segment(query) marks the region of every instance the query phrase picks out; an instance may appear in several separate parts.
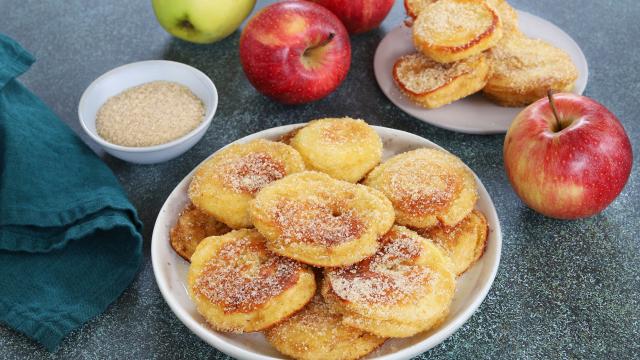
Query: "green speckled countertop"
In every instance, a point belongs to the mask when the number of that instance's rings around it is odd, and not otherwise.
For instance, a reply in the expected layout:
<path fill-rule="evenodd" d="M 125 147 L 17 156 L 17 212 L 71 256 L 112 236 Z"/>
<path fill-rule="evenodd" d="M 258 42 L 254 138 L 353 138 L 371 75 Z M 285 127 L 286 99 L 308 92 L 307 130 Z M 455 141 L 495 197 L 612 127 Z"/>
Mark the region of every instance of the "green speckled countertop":
<path fill-rule="evenodd" d="M 16 39 L 39 59 L 21 80 L 80 134 L 76 109 L 81 94 L 89 83 L 106 71 L 121 64 L 148 59 L 169 59 L 193 65 L 208 74 L 217 86 L 221 101 L 215 118 L 203 140 L 183 156 L 167 163 L 151 166 L 132 165 L 104 155 L 105 159 L 128 191 L 145 224 L 145 262 L 133 284 L 107 311 L 67 337 L 58 352 L 51 354 L 22 335 L 0 325 L 0 359 L 197 358 L 222 359 L 227 357 L 194 336 L 173 314 L 161 296 L 154 279 L 149 252 L 152 228 L 158 211 L 173 187 L 200 161 L 226 143 L 259 130 L 331 115 L 361 117 L 374 124 L 405 130 L 434 141 L 461 157 L 481 178 L 496 204 L 504 236 L 502 260 L 494 285 L 476 314 L 454 335 L 419 358 L 430 358 L 627 358 L 640 357 L 640 169 L 638 150 L 640 135 L 640 4 L 635 0 L 512 0 L 513 6 L 550 20 L 570 34 L 581 45 L 590 65 L 590 80 L 585 94 L 602 102 L 620 118 L 631 138 L 636 155 L 632 177 L 620 197 L 603 213 L 587 220 L 570 222 L 547 219 L 527 209 L 510 189 L 502 167 L 502 136 L 476 136 L 460 134 L 432 127 L 401 112 L 386 99 L 375 82 L 372 66 L 374 50 L 385 33 L 400 23 L 405 15 L 399 0 L 381 29 L 352 38 L 353 64 L 347 79 L 336 93 L 317 103 L 293 108 L 276 104 L 258 94 L 245 79 L 238 60 L 238 32 L 218 44 L 197 46 L 174 39 L 157 25 L 149 0 L 124 1 L 74 0 L 64 1 L 2 0 L 0 31 Z M 260 7 L 272 1 L 258 1 Z"/>

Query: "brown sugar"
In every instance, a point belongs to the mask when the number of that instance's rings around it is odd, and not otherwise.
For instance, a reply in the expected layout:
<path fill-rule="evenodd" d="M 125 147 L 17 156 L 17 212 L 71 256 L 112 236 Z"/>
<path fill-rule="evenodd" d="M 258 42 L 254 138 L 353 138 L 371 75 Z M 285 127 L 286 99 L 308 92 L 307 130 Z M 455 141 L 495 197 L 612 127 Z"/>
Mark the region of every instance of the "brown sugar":
<path fill-rule="evenodd" d="M 165 81 L 154 81 L 130 88 L 119 94 L 108 99 L 99 110 L 96 117 L 96 129 L 99 135 L 107 141 L 119 145 L 133 147 L 141 147 L 152 146 L 166 143 L 182 137 L 197 127 L 203 121 L 205 114 L 205 109 L 202 101 L 187 87 L 177 83 Z"/>

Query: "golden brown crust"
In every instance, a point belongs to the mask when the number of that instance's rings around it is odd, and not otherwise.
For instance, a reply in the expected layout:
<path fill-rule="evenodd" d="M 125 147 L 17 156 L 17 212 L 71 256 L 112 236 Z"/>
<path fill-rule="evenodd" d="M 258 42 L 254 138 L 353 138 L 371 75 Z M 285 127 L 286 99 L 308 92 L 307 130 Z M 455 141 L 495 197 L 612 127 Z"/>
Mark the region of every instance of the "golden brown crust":
<path fill-rule="evenodd" d="M 301 262 L 318 266 L 342 266 L 352 264 L 374 254 L 378 246 L 377 239 L 393 225 L 394 215 L 392 204 L 379 191 L 360 185 L 334 179 L 325 174 L 312 171 L 307 171 L 288 176 L 264 188 L 250 205 L 251 218 L 255 226 L 267 239 L 267 246 L 274 252 Z"/>
<path fill-rule="evenodd" d="M 532 39 L 519 32 L 515 32 L 506 36 L 488 53 L 493 66 L 493 72 L 483 91 L 488 98 L 503 106 L 525 106 L 545 96 L 549 90 L 562 91 L 571 91 L 578 76 L 577 68 L 567 53 L 541 40 Z"/>
<path fill-rule="evenodd" d="M 352 182 L 358 182 L 363 176 L 380 162 L 382 154 L 382 142 L 376 131 L 363 120 L 346 117 L 344 118 L 329 118 L 314 120 L 296 132 L 295 136 L 290 140 L 290 144 L 300 153 L 304 160 L 307 168 L 323 172 L 337 179 Z"/>
<path fill-rule="evenodd" d="M 503 25 L 495 9 L 483 1 L 471 0 L 440 0 L 425 7 L 418 16 L 412 27 L 414 44 L 419 51 L 435 61 L 443 63 L 447 63 L 477 55 L 495 45 L 502 38 Z"/>
<path fill-rule="evenodd" d="M 189 185 L 188 194 L 190 199 L 196 207 L 214 217 L 228 226 L 235 229 L 252 227 L 248 212 L 248 204 L 259 190 L 268 184 L 289 174 L 305 170 L 304 161 L 298 152 L 291 146 L 278 142 L 259 139 L 247 143 L 237 144 L 232 144 L 218 152 L 198 167 Z"/>
<path fill-rule="evenodd" d="M 202 239 L 211 236 L 218 235 L 222 235 L 230 231 L 228 227 L 211 216 L 196 208 L 193 204 L 189 203 L 180 213 L 175 225 L 170 231 L 170 243 L 175 252 L 189 262 L 193 253 Z"/>
<path fill-rule="evenodd" d="M 270 255 L 263 241 L 253 241 L 259 238 L 242 238 L 235 242 L 228 243 L 221 247 L 217 253 L 215 258 L 210 260 L 201 271 L 194 287 L 194 293 L 203 295 L 210 301 L 219 305 L 225 313 L 243 312 L 247 313 L 255 310 L 266 303 L 271 297 L 275 296 L 292 287 L 299 280 L 299 271 L 303 269 L 302 265 L 287 258 Z M 248 254 L 256 256 L 248 261 L 242 258 Z M 249 272 L 253 274 L 248 278 Z"/>
<path fill-rule="evenodd" d="M 270 343 L 281 352 L 295 359 L 310 360 L 348 360 L 361 358 L 383 344 L 385 339 L 347 325 L 342 322 L 342 314 L 326 303 L 320 295 L 316 295 L 312 301 L 303 309 L 291 317 L 265 331 L 265 336 Z"/>
<path fill-rule="evenodd" d="M 519 31 L 518 26 L 518 15 L 515 9 L 505 0 L 486 0 L 487 4 L 488 4 L 494 8 L 502 21 L 505 32 Z"/>
<path fill-rule="evenodd" d="M 535 89 L 527 90 L 520 90 L 516 91 L 511 88 L 504 88 L 500 89 L 496 87 L 489 88 L 485 87 L 483 90 L 483 95 L 490 100 L 499 105 L 505 107 L 524 107 L 538 100 L 547 96 L 548 90 L 552 90 L 558 92 L 572 92 L 574 88 L 575 83 L 571 82 L 565 88 L 561 88 L 562 84 L 550 85 L 540 87 Z"/>
<path fill-rule="evenodd" d="M 518 31 L 518 15 L 515 9 L 505 0 L 486 0 L 487 4 L 494 8 L 504 26 L 504 31 Z M 438 0 L 404 0 L 404 4 L 407 16 L 411 18 L 411 23 L 419 16 L 420 12 L 430 4 L 435 2 Z"/>
<path fill-rule="evenodd" d="M 383 192 L 392 203 L 396 213 L 396 223 L 403 225 L 420 228 L 431 227 L 441 222 L 451 226 L 456 224 L 469 214 L 473 209 L 478 197 L 475 178 L 460 159 L 449 153 L 440 150 L 423 148 L 400 154 L 393 157 L 374 169 L 365 180 L 365 185 L 370 186 Z"/>
<path fill-rule="evenodd" d="M 450 260 L 435 244 L 412 231 L 400 226 L 396 226 L 381 239 L 381 247 L 375 255 L 361 262 L 346 268 L 326 269 L 322 287 L 322 294 L 328 302 L 344 315 L 344 323 L 383 337 L 406 337 L 431 328 L 446 316 L 455 291 L 455 278 Z"/>
<path fill-rule="evenodd" d="M 279 138 L 278 141 L 288 145 L 292 144 L 291 143 L 291 141 L 295 136 L 304 126 L 303 127 L 299 127 L 292 130 L 286 133 Z"/>
<path fill-rule="evenodd" d="M 393 78 L 396 85 L 402 93 L 415 103 L 426 108 L 436 108 L 450 103 L 479 91 L 485 86 L 490 74 L 490 66 L 484 54 L 477 55 L 466 59 L 446 64 L 439 63 L 432 60 L 420 53 L 415 53 L 403 56 L 396 61 L 393 68 Z"/>
<path fill-rule="evenodd" d="M 294 313 L 309 302 L 316 290 L 314 273 L 306 266 L 289 259 L 275 255 L 266 248 L 263 237 L 255 230 L 244 229 L 233 231 L 225 235 L 206 238 L 202 241 L 193 255 L 188 278 L 190 296 L 196 304 L 197 309 L 214 328 L 223 331 L 243 332 L 258 331 L 273 325 Z"/>
<path fill-rule="evenodd" d="M 274 225 L 277 231 L 293 240 L 309 244 L 321 244 L 331 248 L 361 236 L 366 228 L 362 219 L 356 214 L 348 210 L 347 202 L 336 199 L 321 203 L 310 201 L 295 201 L 284 199 L 276 204 L 274 220 Z"/>
<path fill-rule="evenodd" d="M 455 271 L 458 276 L 461 275 L 471 267 L 483 254 L 486 248 L 488 233 L 488 224 L 484 215 L 479 210 L 474 210 L 466 218 L 456 225 L 451 227 L 440 224 L 434 227 L 426 229 L 415 229 L 419 234 L 432 240 L 446 251 L 453 261 Z"/>
<path fill-rule="evenodd" d="M 408 16 L 413 19 L 417 18 L 417 17 L 422 10 L 424 8 L 428 5 L 438 0 L 404 0 L 404 5 L 407 15 Z"/>
<path fill-rule="evenodd" d="M 380 238 L 380 246 L 377 254 L 347 268 L 332 270 L 331 292 L 343 302 L 357 301 L 369 304 L 381 303 L 390 304 L 401 302 L 416 287 L 429 280 L 429 272 L 424 269 L 417 267 L 402 272 L 399 276 L 395 277 L 394 269 L 400 266 L 412 263 L 421 255 L 422 248 L 421 243 L 422 239 L 406 234 L 396 227 Z M 354 286 L 359 282 L 363 284 L 368 283 L 367 286 Z M 335 287 L 337 283 L 346 284 L 345 286 Z"/>

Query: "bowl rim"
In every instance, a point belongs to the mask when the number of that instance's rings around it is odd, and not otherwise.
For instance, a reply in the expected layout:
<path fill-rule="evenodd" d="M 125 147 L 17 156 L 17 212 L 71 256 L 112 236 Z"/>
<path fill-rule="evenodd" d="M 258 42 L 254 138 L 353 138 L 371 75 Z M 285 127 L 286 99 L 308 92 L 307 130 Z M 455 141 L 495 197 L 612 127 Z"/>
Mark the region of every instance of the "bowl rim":
<path fill-rule="evenodd" d="M 306 123 L 300 123 L 269 128 L 237 139 L 210 154 L 186 174 L 174 188 L 168 196 L 160 210 L 156 219 L 152 233 L 151 250 L 152 266 L 156 282 L 165 301 L 176 316 L 189 330 L 201 339 L 218 350 L 226 354 L 239 359 L 278 360 L 279 358 L 261 354 L 244 349 L 216 336 L 211 336 L 215 330 L 205 327 L 199 322 L 191 317 L 187 310 L 181 306 L 175 297 L 168 281 L 162 278 L 161 266 L 165 263 L 161 258 L 160 229 L 159 223 L 169 198 L 172 198 L 179 189 L 180 184 L 192 175 L 199 166 L 216 153 L 228 146 L 241 141 L 243 142 L 265 137 L 280 132 L 285 133 L 301 126 Z M 493 199 L 475 172 L 467 166 L 474 176 L 480 189 L 487 194 L 490 207 L 487 217 L 495 218 L 495 227 L 491 227 L 495 234 L 495 262 L 491 268 L 486 282 L 481 284 L 477 296 L 463 309 L 456 316 L 456 320 L 445 326 L 438 328 L 436 332 L 423 340 L 392 353 L 373 358 L 377 360 L 389 360 L 408 359 L 429 350 L 443 342 L 465 324 L 480 306 L 486 297 L 495 280 L 499 268 L 503 243 L 501 225 Z M 376 131 L 390 132 L 404 137 L 417 138 L 432 145 L 436 148 L 449 152 L 437 144 L 421 136 L 397 129 L 371 125 Z"/>
<path fill-rule="evenodd" d="M 168 60 L 148 60 L 135 62 L 125 64 L 112 69 L 104 73 L 90 83 L 81 96 L 78 106 L 78 117 L 80 125 L 86 134 L 93 140 L 102 146 L 113 150 L 134 153 L 148 152 L 164 150 L 175 146 L 182 143 L 195 136 L 202 131 L 209 127 L 216 112 L 219 102 L 219 98 L 217 89 L 211 78 L 200 70 L 192 66 L 179 62 Z M 213 95 L 212 109 L 210 114 L 195 128 L 186 134 L 178 138 L 166 143 L 151 146 L 137 147 L 124 146 L 111 143 L 89 129 L 82 111 L 86 104 L 90 92 L 102 81 L 108 77 L 113 76 L 127 68 L 137 66 L 142 66 L 152 63 L 160 63 L 172 66 L 187 68 L 203 80 Z"/>

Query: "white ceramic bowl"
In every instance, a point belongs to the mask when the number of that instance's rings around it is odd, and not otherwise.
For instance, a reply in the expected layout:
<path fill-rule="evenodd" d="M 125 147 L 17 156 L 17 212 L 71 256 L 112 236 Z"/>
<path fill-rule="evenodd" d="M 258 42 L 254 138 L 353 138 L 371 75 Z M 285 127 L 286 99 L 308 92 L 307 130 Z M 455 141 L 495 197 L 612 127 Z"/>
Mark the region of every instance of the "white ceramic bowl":
<path fill-rule="evenodd" d="M 154 273 L 160 290 L 169 306 L 179 319 L 193 332 L 202 339 L 226 354 L 239 359 L 257 359 L 264 360 L 281 359 L 286 358 L 273 348 L 260 333 L 242 334 L 223 333 L 212 330 L 196 310 L 187 292 L 187 275 L 189 264 L 175 253 L 169 244 L 169 231 L 176 221 L 179 213 L 188 202 L 187 189 L 194 171 L 191 171 L 177 186 L 171 193 L 161 209 L 155 224 L 152 237 L 151 252 Z M 479 192 L 479 200 L 476 207 L 486 215 L 490 229 L 487 247 L 483 257 L 458 279 L 456 291 L 450 313 L 444 323 L 435 329 L 409 338 L 388 340 L 384 345 L 366 358 L 391 360 L 408 359 L 421 353 L 439 344 L 452 334 L 469 319 L 482 302 L 491 287 L 499 265 L 502 243 L 501 229 L 494 205 L 482 182 L 475 176 Z M 374 126 L 375 129 L 382 138 L 384 146 L 383 158 L 387 159 L 392 156 L 403 152 L 422 147 L 443 149 L 441 147 L 419 136 L 398 130 Z M 269 129 L 243 138 L 235 142 L 243 143 L 259 138 L 275 140 L 286 133 L 303 124 L 296 124 Z"/>
<path fill-rule="evenodd" d="M 218 95 L 215 86 L 209 77 L 197 69 L 188 65 L 176 62 L 163 60 L 152 60 L 127 64 L 116 68 L 104 74 L 91 83 L 81 97 L 78 108 L 78 114 L 81 126 L 92 139 L 103 147 L 105 151 L 113 156 L 132 163 L 147 164 L 157 163 L 169 160 L 182 154 L 188 150 L 202 138 L 209 126 L 217 108 L 218 102 Z M 117 145 L 109 142 L 98 135 L 95 125 L 96 115 L 101 106 L 111 97 L 120 93 L 129 88 L 149 82 L 161 80 L 175 82 L 186 86 L 198 97 L 202 100 L 205 108 L 205 117 L 202 123 L 189 133 L 177 139 L 167 143 L 148 147 L 130 147 Z"/>

